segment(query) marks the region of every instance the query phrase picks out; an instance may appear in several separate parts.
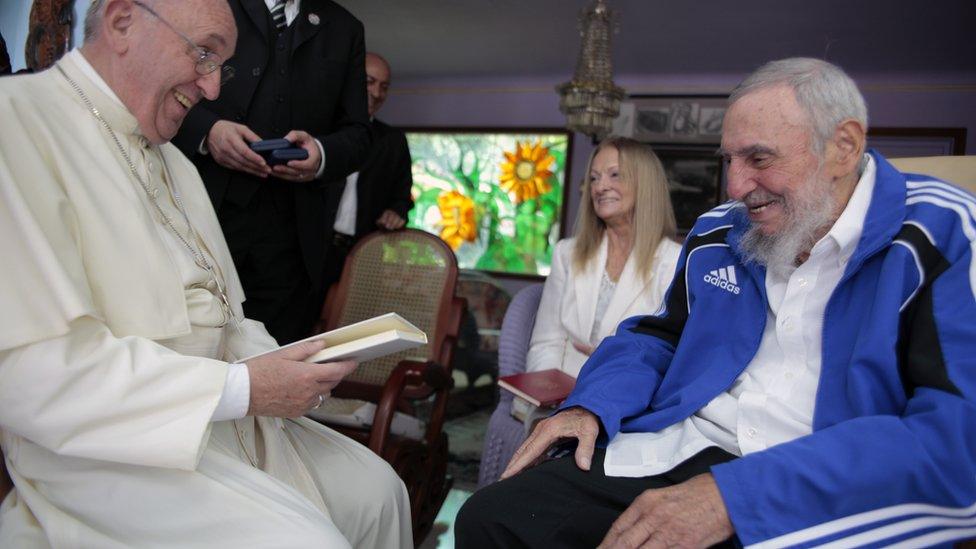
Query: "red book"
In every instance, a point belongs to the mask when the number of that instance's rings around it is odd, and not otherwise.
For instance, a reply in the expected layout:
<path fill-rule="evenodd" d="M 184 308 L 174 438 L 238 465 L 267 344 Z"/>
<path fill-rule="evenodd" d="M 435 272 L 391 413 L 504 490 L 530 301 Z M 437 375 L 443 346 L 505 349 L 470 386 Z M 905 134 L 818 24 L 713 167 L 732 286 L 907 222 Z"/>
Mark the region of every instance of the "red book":
<path fill-rule="evenodd" d="M 574 388 L 576 379 L 558 369 L 548 369 L 539 371 L 516 374 L 498 378 L 498 386 L 509 391 L 540 408 L 556 406 L 564 400 Z"/>

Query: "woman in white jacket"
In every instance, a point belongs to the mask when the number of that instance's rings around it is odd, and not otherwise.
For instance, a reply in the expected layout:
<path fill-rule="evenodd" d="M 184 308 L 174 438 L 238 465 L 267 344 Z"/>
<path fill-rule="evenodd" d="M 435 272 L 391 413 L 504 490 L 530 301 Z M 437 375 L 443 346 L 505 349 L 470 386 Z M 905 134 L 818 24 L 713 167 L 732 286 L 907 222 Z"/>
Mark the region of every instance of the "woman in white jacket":
<path fill-rule="evenodd" d="M 653 313 L 658 310 L 673 276 L 680 249 L 675 241 L 676 225 L 663 166 L 650 147 L 628 138 L 612 137 L 601 142 L 590 158 L 577 220 L 575 237 L 559 241 L 554 248 L 551 272 L 545 284 L 527 358 L 527 371 L 559 368 L 575 378 L 588 356 L 604 337 L 613 333 L 620 322 L 630 316 Z"/>

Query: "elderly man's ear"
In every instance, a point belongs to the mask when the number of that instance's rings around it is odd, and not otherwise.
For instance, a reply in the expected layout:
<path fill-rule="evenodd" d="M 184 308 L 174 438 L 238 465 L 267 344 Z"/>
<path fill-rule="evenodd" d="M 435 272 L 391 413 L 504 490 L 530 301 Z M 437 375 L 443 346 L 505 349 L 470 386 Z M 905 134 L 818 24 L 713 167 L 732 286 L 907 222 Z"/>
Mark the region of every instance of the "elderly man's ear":
<path fill-rule="evenodd" d="M 832 139 L 828 141 L 825 152 L 826 166 L 832 179 L 842 178 L 853 173 L 856 180 L 856 170 L 865 151 L 866 139 L 865 128 L 861 123 L 853 119 L 847 119 L 839 124 Z"/>
<path fill-rule="evenodd" d="M 112 50 L 118 53 L 125 53 L 131 45 L 132 36 L 135 31 L 133 26 L 135 6 L 131 0 L 108 0 L 102 20 L 102 26 L 101 30 Z"/>

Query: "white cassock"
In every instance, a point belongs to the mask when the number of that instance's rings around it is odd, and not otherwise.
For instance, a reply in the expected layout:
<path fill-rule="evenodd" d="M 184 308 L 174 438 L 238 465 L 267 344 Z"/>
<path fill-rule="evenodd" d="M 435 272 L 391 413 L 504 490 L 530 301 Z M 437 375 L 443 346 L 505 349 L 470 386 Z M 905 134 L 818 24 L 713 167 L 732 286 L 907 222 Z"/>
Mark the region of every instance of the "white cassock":
<path fill-rule="evenodd" d="M 188 250 L 164 225 L 112 139 L 59 70 L 52 69 L 36 75 L 0 79 L 0 355 L 0 441 L 15 488 L 0 507 L 0 547 L 406 547 L 411 545 L 409 502 L 402 483 L 388 465 L 364 447 L 307 419 L 250 418 L 210 422 L 227 379 L 227 362 L 276 346 L 261 324 L 247 320 L 227 323 L 207 272 L 196 265 Z M 174 203 L 173 186 L 180 194 L 200 247 L 226 283 L 232 312 L 241 319 L 242 291 L 209 199 L 194 167 L 173 145 L 153 146 L 140 136 L 135 118 L 83 71 L 73 52 L 57 63 L 80 87 L 113 129 L 141 176 L 158 192 L 158 201 L 184 235 L 188 226 Z"/>

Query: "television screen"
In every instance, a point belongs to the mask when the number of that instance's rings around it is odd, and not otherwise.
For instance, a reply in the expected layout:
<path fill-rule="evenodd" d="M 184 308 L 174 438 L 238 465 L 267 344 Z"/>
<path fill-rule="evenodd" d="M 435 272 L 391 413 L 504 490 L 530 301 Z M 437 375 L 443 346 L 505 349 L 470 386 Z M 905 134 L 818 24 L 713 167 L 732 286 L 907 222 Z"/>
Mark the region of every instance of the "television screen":
<path fill-rule="evenodd" d="M 475 269 L 501 274 L 544 276 L 549 274 L 552 248 L 561 235 L 564 203 L 572 136 L 564 130 L 453 130 L 413 129 L 406 132 L 412 161 L 413 197 L 415 204 L 409 215 L 408 226 L 437 234 L 455 251 L 461 269 Z"/>

